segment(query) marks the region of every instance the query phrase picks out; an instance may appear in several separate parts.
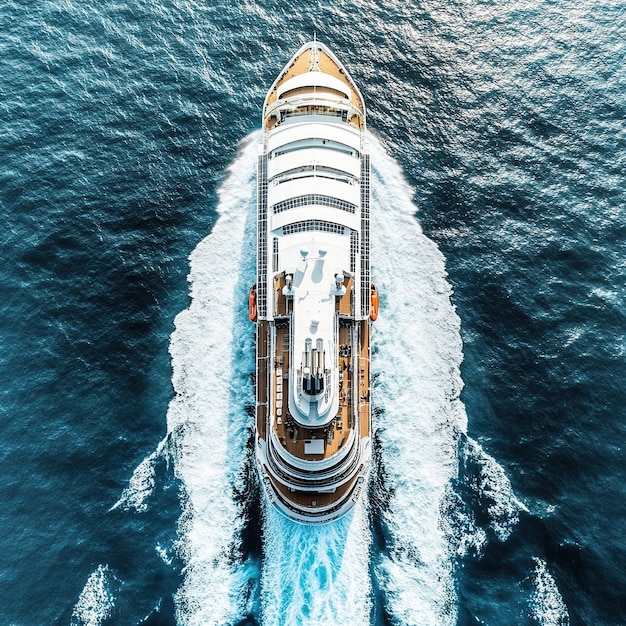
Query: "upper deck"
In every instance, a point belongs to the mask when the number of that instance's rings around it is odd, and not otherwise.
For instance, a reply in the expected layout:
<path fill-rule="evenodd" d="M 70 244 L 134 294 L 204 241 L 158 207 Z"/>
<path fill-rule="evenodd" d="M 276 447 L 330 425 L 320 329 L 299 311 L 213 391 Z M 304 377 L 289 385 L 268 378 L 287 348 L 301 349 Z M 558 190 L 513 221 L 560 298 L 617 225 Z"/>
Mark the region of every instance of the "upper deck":
<path fill-rule="evenodd" d="M 307 44 L 298 51 L 272 86 L 265 100 L 263 111 L 263 127 L 266 132 L 276 127 L 287 117 L 298 115 L 319 115 L 339 117 L 363 133 L 365 129 L 365 109 L 363 99 L 358 89 L 353 83 L 343 66 L 324 44 L 315 41 Z"/>

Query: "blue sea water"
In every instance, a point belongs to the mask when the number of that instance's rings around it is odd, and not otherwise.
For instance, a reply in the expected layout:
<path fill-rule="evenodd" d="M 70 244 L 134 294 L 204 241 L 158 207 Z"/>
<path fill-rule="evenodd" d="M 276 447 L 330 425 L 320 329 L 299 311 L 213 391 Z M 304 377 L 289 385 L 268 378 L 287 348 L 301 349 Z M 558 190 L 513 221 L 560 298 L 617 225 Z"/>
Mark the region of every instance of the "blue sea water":
<path fill-rule="evenodd" d="M 3 223 L 0 292 L 0 494 L 0 623 L 7 624 L 370 624 L 613 625 L 626 623 L 624 519 L 626 370 L 626 4 L 607 0 L 426 0 L 422 2 L 201 3 L 193 0 L 115 2 L 6 0 L 0 7 L 0 208 Z M 376 463 L 368 496 L 352 518 L 317 533 L 288 524 L 263 507 L 250 462 L 251 332 L 239 303 L 253 275 L 254 167 L 260 112 L 266 89 L 292 53 L 315 33 L 346 63 L 368 103 L 373 165 L 373 272 L 381 292 L 381 314 L 375 335 Z"/>

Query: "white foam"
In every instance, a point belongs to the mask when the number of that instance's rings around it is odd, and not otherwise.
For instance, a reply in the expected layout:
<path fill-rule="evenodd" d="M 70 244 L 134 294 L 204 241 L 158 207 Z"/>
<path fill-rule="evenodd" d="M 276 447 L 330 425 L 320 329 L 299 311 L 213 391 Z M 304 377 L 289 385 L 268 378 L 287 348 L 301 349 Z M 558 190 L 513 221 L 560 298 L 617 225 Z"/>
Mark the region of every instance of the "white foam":
<path fill-rule="evenodd" d="M 413 192 L 404 180 L 400 168 L 384 151 L 378 141 L 372 138 L 372 186 L 371 241 L 372 276 L 380 292 L 380 315 L 373 328 L 373 370 L 377 379 L 373 404 L 384 411 L 374 422 L 380 437 L 386 485 L 393 494 L 382 518 L 391 534 L 391 549 L 381 556 L 375 570 L 379 585 L 385 593 L 389 609 L 398 623 L 441 626 L 456 622 L 456 601 L 448 543 L 440 515 L 449 483 L 458 474 L 457 433 L 466 431 L 466 414 L 458 398 L 462 385 L 460 367 L 462 356 L 459 319 L 450 301 L 451 289 L 446 280 L 445 261 L 437 246 L 424 235 L 414 215 L 416 211 L 411 199 Z"/>
<path fill-rule="evenodd" d="M 457 560 L 467 556 L 480 557 L 492 536 L 501 541 L 506 541 L 519 521 L 520 512 L 528 510 L 524 504 L 515 496 L 511 484 L 502 467 L 473 440 L 462 435 L 459 439 L 460 464 L 465 467 L 465 486 L 471 488 L 473 495 L 471 501 L 465 501 L 451 482 L 443 507 L 445 514 L 441 522 L 449 539 L 451 552 Z M 486 519 L 487 523 L 478 523 L 475 509 L 478 505 L 481 512 L 481 520 Z"/>
<path fill-rule="evenodd" d="M 71 621 L 72 626 L 98 626 L 111 616 L 114 607 L 115 591 L 119 584 L 118 580 L 112 573 L 107 565 L 99 565 L 97 569 L 91 573 L 72 612 Z"/>
<path fill-rule="evenodd" d="M 258 135 L 252 135 L 228 171 L 228 176 L 219 190 L 218 219 L 209 236 L 198 245 L 190 257 L 191 305 L 177 316 L 170 344 L 175 397 L 170 404 L 167 417 L 177 477 L 181 479 L 184 491 L 183 512 L 179 524 L 179 547 L 185 563 L 184 580 L 175 597 L 178 624 L 201 625 L 232 623 L 247 613 L 245 591 L 251 572 L 237 557 L 243 515 L 233 498 L 233 491 L 243 491 L 243 469 L 251 421 L 246 412 L 246 405 L 255 402 L 249 374 L 254 370 L 252 326 L 247 319 L 245 302 L 248 288 L 254 279 L 255 254 L 254 237 L 255 220 L 254 183 Z"/>
<path fill-rule="evenodd" d="M 568 610 L 558 589 L 556 582 L 550 572 L 548 571 L 546 562 L 538 558 L 534 559 L 536 566 L 534 572 L 534 589 L 531 600 L 531 614 L 540 626 L 569 626 L 570 622 Z"/>
<path fill-rule="evenodd" d="M 529 512 L 527 508 L 514 494 L 510 481 L 506 475 L 504 470 L 493 457 L 486 453 L 478 443 L 468 437 L 465 450 L 466 458 L 479 462 L 480 471 L 477 477 L 476 489 L 481 500 L 487 503 L 486 509 L 490 527 L 500 541 L 506 541 L 519 521 L 519 515 L 521 511 Z"/>
<path fill-rule="evenodd" d="M 155 465 L 167 450 L 167 436 L 158 445 L 155 451 L 150 454 L 138 465 L 129 481 L 128 487 L 124 489 L 118 501 L 112 506 L 110 510 L 121 508 L 125 510 L 133 509 L 139 512 L 146 511 L 148 507 L 146 503 L 147 498 L 152 494 L 155 484 Z"/>
<path fill-rule="evenodd" d="M 255 401 L 249 375 L 254 369 L 252 326 L 247 321 L 245 302 L 247 287 L 254 281 L 255 171 L 257 134 L 253 134 L 231 167 L 219 193 L 219 218 L 210 234 L 191 254 L 191 306 L 177 317 L 171 344 L 175 397 L 169 406 L 168 421 L 176 472 L 184 487 L 183 514 L 179 523 L 180 550 L 185 562 L 184 581 L 176 595 L 177 618 L 180 624 L 231 624 L 253 611 L 254 591 L 260 575 L 262 622 L 269 625 L 364 624 L 370 623 L 372 588 L 369 557 L 371 545 L 366 496 L 351 515 L 334 523 L 318 527 L 293 524 L 268 506 L 264 519 L 264 558 L 261 575 L 255 562 L 242 563 L 237 553 L 243 513 L 233 498 L 233 490 L 242 491 L 247 438 L 252 424 L 244 408 Z M 375 423 L 381 444 L 386 486 L 393 495 L 381 516 L 390 535 L 388 551 L 377 556 L 374 572 L 388 609 L 398 623 L 442 626 L 455 623 L 457 602 L 453 579 L 454 560 L 446 511 L 450 498 L 450 483 L 457 477 L 459 433 L 465 433 L 467 418 L 459 396 L 462 387 L 460 323 L 451 301 L 443 254 L 422 232 L 415 216 L 412 193 L 400 170 L 374 137 L 370 137 L 373 164 L 371 225 L 372 275 L 381 295 L 381 311 L 373 332 L 374 406 L 383 410 Z M 515 500 L 504 472 L 491 457 L 483 454 L 483 489 L 491 490 L 493 529 L 503 539 L 516 521 L 521 504 Z M 486 540 L 468 517 L 468 531 L 476 534 L 462 545 L 479 545 Z M 136 494 L 149 493 L 149 481 L 138 477 Z"/>
<path fill-rule="evenodd" d="M 468 555 L 480 556 L 488 542 L 488 536 L 486 530 L 478 525 L 474 514 L 470 507 L 463 500 L 460 493 L 456 491 L 452 483 L 448 486 L 447 495 L 442 507 L 442 526 L 448 538 L 451 555 L 456 561 Z"/>
<path fill-rule="evenodd" d="M 271 505 L 266 507 L 265 524 L 265 556 L 261 583 L 263 620 L 265 626 L 365 625 L 370 623 L 371 605 L 371 585 L 369 573 L 369 549 L 371 538 L 365 501 L 361 499 L 353 512 L 335 522 L 318 526 L 298 524 L 289 520 L 275 510 Z"/>
<path fill-rule="evenodd" d="M 163 562 L 167 565 L 171 566 L 174 560 L 174 556 L 171 552 L 169 548 L 163 546 L 158 542 L 154 549 Z"/>

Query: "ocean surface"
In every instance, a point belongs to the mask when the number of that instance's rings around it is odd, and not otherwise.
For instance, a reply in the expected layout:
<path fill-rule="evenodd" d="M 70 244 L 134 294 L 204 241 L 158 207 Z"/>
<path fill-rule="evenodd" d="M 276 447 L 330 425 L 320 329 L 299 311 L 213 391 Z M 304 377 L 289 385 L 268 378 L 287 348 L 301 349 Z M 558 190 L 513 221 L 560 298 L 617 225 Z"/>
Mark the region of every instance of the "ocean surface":
<path fill-rule="evenodd" d="M 203 3 L 196 0 L 4 0 L 0 5 L 0 495 L 0 624 L 16 626 L 70 625 L 459 626 L 610 626 L 626 624 L 626 5 L 622 0 L 467 0 Z M 263 98 L 270 83 L 297 48 L 316 34 L 345 63 L 366 98 L 372 159 L 372 273 L 382 298 L 373 338 L 375 461 L 368 492 L 353 513 L 335 524 L 312 528 L 295 525 L 264 505 L 252 464 L 253 330 L 246 317 L 246 291 L 254 277 L 255 166 Z"/>

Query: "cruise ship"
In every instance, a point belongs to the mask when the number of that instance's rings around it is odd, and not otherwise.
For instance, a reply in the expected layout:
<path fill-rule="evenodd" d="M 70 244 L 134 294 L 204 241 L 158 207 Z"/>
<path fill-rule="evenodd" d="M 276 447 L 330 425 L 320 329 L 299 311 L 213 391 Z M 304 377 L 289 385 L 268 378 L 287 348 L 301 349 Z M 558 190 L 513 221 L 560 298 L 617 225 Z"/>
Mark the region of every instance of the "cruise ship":
<path fill-rule="evenodd" d="M 272 84 L 264 103 L 262 117 L 263 140 L 258 159 L 257 184 L 257 279 L 248 296 L 249 316 L 256 326 L 256 418 L 255 454 L 260 477 L 267 499 L 288 517 L 299 522 L 316 524 L 335 520 L 352 509 L 366 485 L 371 457 L 370 324 L 378 315 L 378 294 L 370 279 L 369 239 L 370 161 L 365 140 L 366 116 L 363 98 L 344 66 L 326 46 L 314 40 L 300 48 Z"/>

